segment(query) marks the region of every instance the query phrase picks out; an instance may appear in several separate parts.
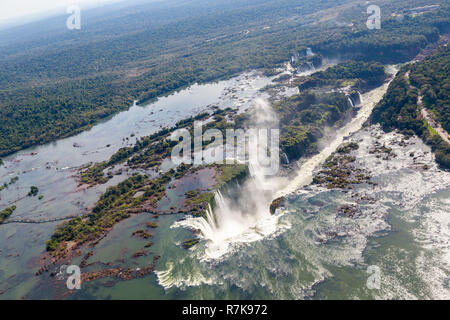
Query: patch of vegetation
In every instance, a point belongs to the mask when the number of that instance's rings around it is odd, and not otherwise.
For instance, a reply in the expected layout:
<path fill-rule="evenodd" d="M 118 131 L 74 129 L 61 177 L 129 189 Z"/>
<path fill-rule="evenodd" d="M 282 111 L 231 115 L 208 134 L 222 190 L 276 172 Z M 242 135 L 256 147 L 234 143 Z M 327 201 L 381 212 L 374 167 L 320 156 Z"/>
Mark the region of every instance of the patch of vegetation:
<path fill-rule="evenodd" d="M 425 119 L 423 119 L 423 123 L 424 127 L 428 130 L 428 133 L 431 138 L 438 134 L 435 129 L 434 129 L 429 125 Z"/>
<path fill-rule="evenodd" d="M 147 242 L 144 247 L 147 248 L 151 247 L 153 244 L 152 242 Z"/>
<path fill-rule="evenodd" d="M 78 217 L 67 222 L 57 227 L 51 238 L 47 243 L 47 250 L 52 251 L 63 248 L 66 241 L 75 241 L 80 244 L 90 241 L 97 240 L 118 222 L 129 217 L 133 212 L 141 212 L 147 208 L 153 206 L 165 195 L 165 184 L 169 183 L 174 172 L 171 171 L 155 179 L 149 181 L 147 176 L 139 175 L 133 176 L 113 187 L 109 187 L 97 203 L 90 214 L 85 217 Z M 135 198 L 134 196 L 137 190 L 145 191 L 142 196 Z"/>
<path fill-rule="evenodd" d="M 142 238 L 144 239 L 148 239 L 152 237 L 152 235 L 144 230 L 140 229 L 140 230 L 135 231 L 131 234 L 134 236 L 137 236 Z"/>
<path fill-rule="evenodd" d="M 146 254 L 148 253 L 144 250 L 140 250 L 136 252 L 132 255 L 132 258 L 136 258 L 144 256 L 148 255 Z"/>
<path fill-rule="evenodd" d="M 437 163 L 444 169 L 450 169 L 450 145 L 445 141 L 433 130 L 429 126 L 426 122 L 421 119 L 418 103 L 418 97 L 419 93 L 417 87 L 424 95 L 424 102 L 430 107 L 440 120 L 443 126 L 446 125 L 450 114 L 450 99 L 448 94 L 450 89 L 448 66 L 450 62 L 450 47 L 443 47 L 435 54 L 427 58 L 423 61 L 403 67 L 395 79 L 391 83 L 385 96 L 374 109 L 371 117 L 372 123 L 380 123 L 382 127 L 385 131 L 391 131 L 397 129 L 402 133 L 406 135 L 411 135 L 415 134 L 422 138 L 423 141 L 430 146 L 435 154 Z M 410 82 L 407 76 L 409 74 Z"/>
<path fill-rule="evenodd" d="M 148 228 L 157 228 L 158 226 L 158 224 L 154 222 L 147 222 L 146 225 Z"/>
<path fill-rule="evenodd" d="M 191 238 L 193 239 L 189 239 L 185 241 L 184 241 L 182 245 L 184 249 L 188 250 L 189 249 L 195 245 L 199 243 L 200 240 L 197 238 Z"/>
<path fill-rule="evenodd" d="M 371 177 L 363 170 L 355 167 L 353 164 L 356 160 L 355 156 L 351 155 L 351 152 L 359 148 L 358 144 L 351 142 L 352 143 L 347 143 L 338 148 L 336 152 L 331 155 L 325 162 L 322 170 L 313 177 L 313 184 L 322 185 L 329 189 L 337 188 L 342 189 L 353 189 L 352 185 L 365 183 L 374 184 L 370 181 Z"/>
<path fill-rule="evenodd" d="M 373 145 L 373 146 L 370 147 L 369 154 L 376 154 L 377 159 L 378 158 L 382 158 L 384 160 L 391 160 L 389 159 L 394 158 L 397 156 L 396 154 L 391 151 L 393 151 L 392 148 L 386 146 L 381 144 L 377 141 L 375 141 Z"/>
<path fill-rule="evenodd" d="M 190 213 L 194 216 L 199 216 L 203 215 L 208 205 L 214 206 L 214 196 L 215 196 L 213 192 L 204 192 L 197 196 L 197 197 L 189 199 L 186 200 L 186 205 L 190 207 Z"/>
<path fill-rule="evenodd" d="M 233 183 L 243 181 L 248 175 L 248 169 L 246 165 L 241 164 L 233 165 L 212 165 L 216 170 L 216 183 L 213 187 L 214 191 L 198 193 L 195 189 L 194 192 L 187 192 L 193 197 L 186 197 L 185 205 L 189 207 L 189 213 L 195 216 L 203 216 L 209 204 L 213 209 L 216 205 L 214 199 L 215 195 L 215 191 L 226 187 Z M 195 192 L 197 194 L 193 196 Z"/>
<path fill-rule="evenodd" d="M 323 71 L 318 72 L 308 77 L 299 78 L 298 82 L 299 88 L 302 90 L 325 86 L 331 86 L 335 88 L 343 87 L 350 85 L 361 90 L 366 90 L 370 88 L 380 86 L 385 80 L 387 76 L 385 72 L 384 67 L 381 63 L 374 62 L 348 61 L 331 67 Z"/>
<path fill-rule="evenodd" d="M 280 145 L 291 161 L 298 159 L 302 156 L 310 155 L 318 151 L 317 146 L 317 142 L 323 135 L 323 129 L 328 126 L 338 125 L 341 124 L 343 117 L 351 108 L 348 98 L 342 93 L 316 93 L 307 91 L 302 93 L 280 101 L 275 103 L 273 107 L 280 119 Z"/>
<path fill-rule="evenodd" d="M 0 211 L 0 224 L 2 224 L 7 218 L 11 216 L 14 211 L 15 211 L 16 207 L 15 205 L 12 206 L 7 208 Z"/>
<path fill-rule="evenodd" d="M 358 150 L 359 148 L 359 147 L 358 143 L 354 142 L 348 142 L 350 143 L 345 143 L 336 150 L 337 153 L 343 154 L 347 154 L 351 152 L 353 150 Z"/>
<path fill-rule="evenodd" d="M 1 191 L 8 188 L 11 185 L 15 183 L 20 179 L 16 176 L 16 177 L 11 178 L 9 182 L 7 183 L 2 184 L 4 185 L 0 185 L 0 191 Z"/>
<path fill-rule="evenodd" d="M 217 183 L 215 187 L 218 189 L 233 181 L 241 181 L 246 178 L 248 174 L 248 170 L 246 165 L 242 164 L 239 164 L 235 165 L 220 165 L 215 167 L 219 170 L 219 174 L 217 176 Z"/>
<path fill-rule="evenodd" d="M 444 129 L 448 132 L 450 132 L 450 92 L 449 67 L 450 48 L 447 46 L 434 55 L 426 58 L 424 61 L 415 64 L 411 66 L 410 79 L 411 84 L 419 89 L 423 97 L 423 102 L 427 109 L 431 110 Z"/>
<path fill-rule="evenodd" d="M 187 199 L 196 198 L 194 197 L 198 196 L 199 192 L 196 190 L 189 190 L 191 191 L 187 191 L 185 194 L 185 195 Z"/>
<path fill-rule="evenodd" d="M 30 190 L 27 195 L 30 197 L 33 196 L 33 197 L 37 195 L 39 191 L 38 187 L 34 186 L 32 186 L 31 185 Z"/>
<path fill-rule="evenodd" d="M 338 208 L 338 215 L 343 216 L 350 218 L 353 218 L 359 211 L 358 207 L 357 205 L 353 205 L 345 204 L 347 205 L 343 205 Z"/>

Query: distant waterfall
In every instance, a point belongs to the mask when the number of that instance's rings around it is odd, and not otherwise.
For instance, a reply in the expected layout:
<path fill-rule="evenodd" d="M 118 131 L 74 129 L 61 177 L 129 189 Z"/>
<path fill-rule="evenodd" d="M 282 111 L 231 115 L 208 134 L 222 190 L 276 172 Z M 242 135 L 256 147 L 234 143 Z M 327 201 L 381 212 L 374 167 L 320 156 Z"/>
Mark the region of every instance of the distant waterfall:
<path fill-rule="evenodd" d="M 290 162 L 288 157 L 286 153 L 284 152 L 282 152 L 283 159 L 285 164 L 289 164 Z"/>
<path fill-rule="evenodd" d="M 350 104 L 354 109 L 355 107 L 363 104 L 363 98 L 360 92 L 358 91 L 352 93 L 347 95 L 348 100 Z"/>
<path fill-rule="evenodd" d="M 347 97 L 349 102 L 353 109 L 355 106 L 355 105 L 351 97 L 349 96 Z"/>
<path fill-rule="evenodd" d="M 363 98 L 360 92 L 361 91 L 356 91 L 358 92 L 359 100 L 359 104 L 363 104 L 364 102 L 363 103 Z"/>
<path fill-rule="evenodd" d="M 309 66 L 310 70 L 314 71 L 315 73 L 316 69 L 314 65 L 312 62 L 308 61 L 307 64 Z"/>

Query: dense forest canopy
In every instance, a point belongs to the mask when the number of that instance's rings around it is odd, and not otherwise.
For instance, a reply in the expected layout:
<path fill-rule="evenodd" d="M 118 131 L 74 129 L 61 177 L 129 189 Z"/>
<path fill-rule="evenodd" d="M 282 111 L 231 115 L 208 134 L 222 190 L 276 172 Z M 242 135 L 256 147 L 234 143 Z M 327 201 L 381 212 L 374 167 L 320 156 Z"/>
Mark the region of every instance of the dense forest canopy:
<path fill-rule="evenodd" d="M 308 89 L 320 86 L 329 86 L 333 88 L 341 88 L 350 85 L 363 90 L 381 85 L 386 77 L 384 66 L 380 63 L 376 62 L 353 61 L 349 60 L 326 69 L 326 70 L 315 73 L 312 76 L 299 79 L 299 86 L 300 90 Z"/>
<path fill-rule="evenodd" d="M 426 107 L 432 110 L 444 129 L 448 132 L 450 132 L 450 54 L 450 48 L 446 47 L 444 50 L 440 51 L 437 55 L 429 57 L 422 63 L 417 63 L 412 66 L 410 77 L 411 83 L 421 91 L 423 96 L 423 101 Z"/>
<path fill-rule="evenodd" d="M 0 32 L 0 155 L 5 155 L 29 146 L 47 142 L 76 133 L 104 118 L 129 107 L 133 100 L 145 101 L 197 82 L 202 83 L 232 76 L 246 70 L 258 68 L 268 70 L 279 66 L 302 48 L 309 47 L 321 54 L 366 61 L 397 62 L 409 60 L 428 44 L 437 41 L 440 34 L 448 31 L 449 7 L 446 1 L 437 1 L 441 6 L 439 10 L 415 16 L 408 13 L 409 9 L 429 3 L 422 0 L 406 1 L 380 0 L 383 16 L 383 27 L 379 30 L 368 30 L 365 24 L 367 19 L 366 4 L 353 0 L 321 0 L 289 1 L 196 0 L 188 2 L 170 1 L 152 3 L 139 2 L 130 7 L 119 5 L 88 11 L 84 15 L 81 31 L 65 30 L 65 17 L 59 17 Z M 405 14 L 402 20 L 392 17 L 392 13 Z"/>
<path fill-rule="evenodd" d="M 432 112 L 434 117 L 439 121 L 444 129 L 449 133 L 450 97 L 449 93 L 450 83 L 449 76 L 450 54 L 450 48 L 446 46 L 440 49 L 436 54 L 428 57 L 424 60 L 413 64 L 404 66 L 400 72 L 391 84 L 385 96 L 375 108 L 372 115 L 372 121 L 380 123 L 385 131 L 389 131 L 397 129 L 406 134 L 416 134 L 422 138 L 425 142 L 431 146 L 436 155 L 436 160 L 443 168 L 450 169 L 450 145 L 439 136 L 422 117 L 419 102 L 419 97 L 423 96 L 423 106 Z"/>

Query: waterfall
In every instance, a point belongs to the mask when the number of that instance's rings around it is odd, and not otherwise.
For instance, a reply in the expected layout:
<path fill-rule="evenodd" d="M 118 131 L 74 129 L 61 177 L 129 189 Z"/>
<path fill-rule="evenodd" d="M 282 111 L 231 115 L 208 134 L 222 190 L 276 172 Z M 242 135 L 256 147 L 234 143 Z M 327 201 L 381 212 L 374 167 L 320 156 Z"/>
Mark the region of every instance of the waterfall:
<path fill-rule="evenodd" d="M 363 98 L 360 92 L 361 91 L 356 91 L 358 92 L 359 100 L 359 104 L 363 104 Z"/>
<path fill-rule="evenodd" d="M 215 208 L 208 207 L 205 216 L 197 218 L 189 217 L 184 220 L 175 223 L 174 227 L 185 227 L 198 230 L 201 238 L 206 240 L 205 259 L 216 259 L 226 254 L 235 243 L 251 242 L 260 240 L 278 230 L 277 223 L 279 216 L 270 214 L 269 208 L 274 194 L 281 186 L 286 184 L 285 178 L 267 175 L 267 169 L 257 157 L 262 152 L 267 153 L 267 146 L 259 144 L 249 144 L 248 164 L 250 176 L 240 189 L 236 197 L 225 197 L 219 190 L 215 194 Z M 255 116 L 251 128 L 271 128 L 278 127 L 278 121 L 276 116 L 269 104 L 261 99 L 257 99 L 255 107 Z M 280 152 L 271 148 L 270 152 Z"/>
<path fill-rule="evenodd" d="M 286 153 L 284 152 L 282 153 L 284 160 L 285 164 L 290 164 L 289 158 L 288 157 Z"/>
<path fill-rule="evenodd" d="M 355 105 L 351 97 L 349 96 L 348 95 L 348 100 L 350 104 L 352 107 L 353 109 L 355 106 Z"/>
<path fill-rule="evenodd" d="M 345 126 L 337 131 L 332 141 L 327 142 L 327 146 L 318 154 L 307 160 L 294 175 L 288 179 L 275 176 L 266 176 L 264 169 L 257 161 L 250 161 L 249 169 L 250 177 L 243 185 L 239 191 L 237 198 L 226 197 L 218 190 L 215 195 L 216 208 L 212 210 L 209 206 L 204 217 L 196 218 L 190 217 L 176 223 L 171 227 L 184 227 L 199 230 L 201 239 L 206 240 L 205 254 L 202 254 L 203 259 L 217 259 L 223 256 L 235 248 L 235 244 L 258 241 L 290 227 L 288 223 L 278 220 L 283 214 L 278 212 L 274 215 L 270 215 L 269 208 L 274 199 L 293 193 L 303 186 L 311 183 L 314 171 L 343 141 L 345 137 L 359 130 L 368 118 L 374 106 L 382 97 L 387 90 L 389 83 L 385 83 L 384 85 L 369 92 L 364 95 L 364 103 L 355 118 Z M 257 101 L 257 109 L 255 113 L 255 126 L 259 127 L 276 122 L 276 116 L 265 101 Z"/>
<path fill-rule="evenodd" d="M 314 71 L 315 73 L 316 69 L 312 62 L 308 61 L 307 64 L 310 68 L 310 70 Z"/>
<path fill-rule="evenodd" d="M 306 51 L 307 56 L 314 56 L 314 54 L 311 48 L 308 47 Z"/>

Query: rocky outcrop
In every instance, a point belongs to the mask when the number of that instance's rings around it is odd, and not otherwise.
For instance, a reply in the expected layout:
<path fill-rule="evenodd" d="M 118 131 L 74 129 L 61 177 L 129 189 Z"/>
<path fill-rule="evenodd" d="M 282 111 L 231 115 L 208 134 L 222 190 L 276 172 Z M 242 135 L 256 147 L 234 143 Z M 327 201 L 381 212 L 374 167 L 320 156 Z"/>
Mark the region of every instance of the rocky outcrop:
<path fill-rule="evenodd" d="M 272 215 L 275 214 L 276 210 L 277 209 L 284 206 L 286 202 L 286 198 L 285 197 L 281 197 L 272 201 L 271 205 L 270 206 L 270 212 Z"/>

